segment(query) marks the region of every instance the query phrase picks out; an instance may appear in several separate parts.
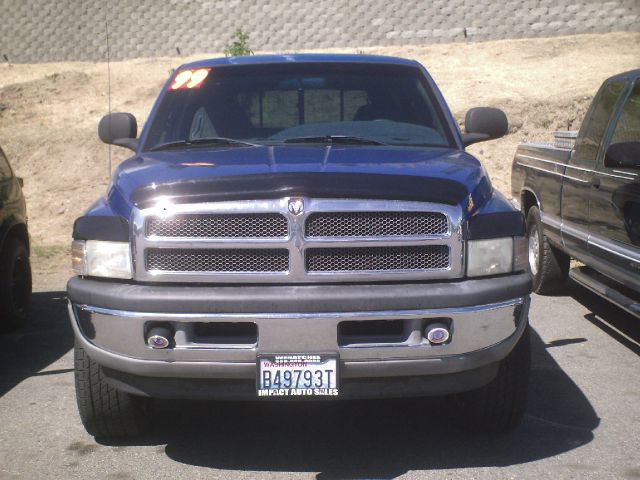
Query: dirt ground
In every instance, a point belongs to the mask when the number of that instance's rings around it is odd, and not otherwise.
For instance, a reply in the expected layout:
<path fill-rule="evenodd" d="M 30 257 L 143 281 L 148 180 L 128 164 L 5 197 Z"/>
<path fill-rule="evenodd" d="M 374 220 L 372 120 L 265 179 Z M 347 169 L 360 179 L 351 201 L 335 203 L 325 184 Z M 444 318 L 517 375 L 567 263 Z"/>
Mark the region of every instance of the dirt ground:
<path fill-rule="evenodd" d="M 629 46 L 640 44 L 640 33 L 614 33 L 540 39 L 508 40 L 468 44 L 462 43 L 415 46 L 330 50 L 339 53 L 371 53 L 414 58 L 426 66 L 440 87 L 456 117 L 462 120 L 467 109 L 476 106 L 497 106 L 506 111 L 510 122 L 510 133 L 502 139 L 472 146 L 469 150 L 483 161 L 496 187 L 508 196 L 510 192 L 510 167 L 516 145 L 523 139 L 552 141 L 551 132 L 557 129 L 577 129 L 593 95 L 603 80 L 611 75 L 640 66 L 640 54 Z M 97 138 L 97 124 L 109 107 L 107 63 L 66 62 L 36 64 L 0 64 L 0 142 L 18 175 L 24 178 L 37 273 L 54 274 L 65 261 L 73 221 L 98 197 L 105 193 L 109 178 L 108 147 Z M 211 53 L 187 58 L 158 58 L 111 62 L 111 108 L 115 111 L 128 111 L 136 115 L 139 125 L 143 124 L 155 98 L 172 69 L 185 62 L 220 55 Z M 112 146 L 112 167 L 127 157 L 129 151 Z"/>

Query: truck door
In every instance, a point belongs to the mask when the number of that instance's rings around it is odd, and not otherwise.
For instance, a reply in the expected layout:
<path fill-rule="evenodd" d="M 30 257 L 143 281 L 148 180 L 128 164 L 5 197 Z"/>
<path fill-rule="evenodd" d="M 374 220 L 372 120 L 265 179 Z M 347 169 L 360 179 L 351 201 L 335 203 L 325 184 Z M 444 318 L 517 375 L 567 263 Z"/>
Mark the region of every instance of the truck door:
<path fill-rule="evenodd" d="M 640 142 L 640 81 L 636 80 L 635 84 L 630 90 L 618 115 L 612 119 L 606 140 L 600 153 L 594 178 L 590 202 L 590 222 L 589 251 L 595 258 L 607 263 L 603 267 L 603 272 L 624 283 L 631 283 L 640 289 L 640 168 L 614 168 L 605 166 L 605 155 L 607 147 L 622 142 Z"/>
<path fill-rule="evenodd" d="M 589 201 L 592 188 L 591 183 L 594 177 L 598 157 L 607 128 L 620 96 L 626 84 L 624 80 L 606 82 L 599 90 L 586 115 L 577 137 L 575 146 L 570 159 L 565 169 L 563 181 L 561 206 L 562 222 L 562 238 L 566 248 L 575 256 L 580 257 L 588 254 L 587 242 L 589 233 Z"/>

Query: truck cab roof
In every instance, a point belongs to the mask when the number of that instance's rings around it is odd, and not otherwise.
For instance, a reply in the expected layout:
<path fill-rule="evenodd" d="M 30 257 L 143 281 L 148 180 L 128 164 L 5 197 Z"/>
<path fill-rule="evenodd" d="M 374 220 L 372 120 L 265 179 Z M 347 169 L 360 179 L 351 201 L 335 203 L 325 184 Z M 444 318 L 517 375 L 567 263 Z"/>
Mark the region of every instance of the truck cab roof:
<path fill-rule="evenodd" d="M 620 73 L 608 78 L 604 83 L 607 83 L 612 81 L 634 79 L 640 77 L 640 69 L 635 69 L 626 72 Z"/>
<path fill-rule="evenodd" d="M 414 66 L 420 65 L 416 61 L 397 57 L 377 55 L 349 54 L 325 54 L 297 53 L 295 54 L 267 55 L 258 55 L 231 57 L 225 57 L 206 59 L 182 65 L 179 69 L 190 68 L 201 68 L 240 65 L 255 65 L 289 63 L 336 63 L 340 62 L 349 63 L 369 63 L 399 65 Z"/>

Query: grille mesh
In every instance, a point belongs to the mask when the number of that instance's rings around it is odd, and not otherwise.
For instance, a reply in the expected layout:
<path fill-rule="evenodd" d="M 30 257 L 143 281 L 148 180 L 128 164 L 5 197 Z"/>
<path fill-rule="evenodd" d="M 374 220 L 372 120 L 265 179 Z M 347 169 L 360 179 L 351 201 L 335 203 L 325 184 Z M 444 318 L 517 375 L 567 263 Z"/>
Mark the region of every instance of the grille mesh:
<path fill-rule="evenodd" d="M 305 236 L 310 237 L 348 237 L 393 236 L 440 235 L 448 233 L 448 222 L 445 214 L 434 212 L 331 212 L 329 213 L 314 213 L 310 215 L 305 224 Z"/>
<path fill-rule="evenodd" d="M 287 249 L 156 249 L 147 249 L 146 262 L 146 269 L 152 271 L 181 272 L 210 272 L 214 273 L 231 272 L 286 272 L 289 267 L 289 257 Z"/>
<path fill-rule="evenodd" d="M 445 245 L 433 245 L 429 246 L 381 247 L 337 248 L 314 248 L 307 250 L 305 261 L 307 272 L 330 272 L 361 271 L 365 272 L 399 270 L 422 270 L 441 269 L 449 267 L 449 248 Z"/>
<path fill-rule="evenodd" d="M 285 216 L 275 213 L 267 213 L 263 214 L 182 214 L 166 218 L 152 217 L 147 222 L 147 236 L 170 237 L 213 238 L 283 238 L 288 236 L 288 224 Z"/>

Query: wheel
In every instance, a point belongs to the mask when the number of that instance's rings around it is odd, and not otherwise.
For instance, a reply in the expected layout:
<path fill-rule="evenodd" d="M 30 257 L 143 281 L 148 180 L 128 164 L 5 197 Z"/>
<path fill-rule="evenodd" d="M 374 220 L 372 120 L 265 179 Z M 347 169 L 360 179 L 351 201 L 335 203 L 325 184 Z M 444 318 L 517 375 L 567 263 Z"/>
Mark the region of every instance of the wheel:
<path fill-rule="evenodd" d="M 461 393 L 450 396 L 448 404 L 454 416 L 454 420 L 464 428 L 477 431 L 506 433 L 510 431 L 519 425 L 524 415 L 526 406 L 530 365 L 530 339 L 529 328 L 528 324 L 525 331 L 513 350 L 500 364 L 498 374 L 493 381 L 479 389 Z"/>
<path fill-rule="evenodd" d="M 531 207 L 527 215 L 527 219 L 526 224 L 527 228 L 528 248 L 529 268 L 533 279 L 533 289 L 536 293 L 545 294 L 550 294 L 559 291 L 566 283 L 568 276 L 570 257 L 550 244 L 544 232 L 538 207 Z"/>
<path fill-rule="evenodd" d="M 31 270 L 28 250 L 25 244 L 17 238 L 8 238 L 0 254 L 0 332 L 7 332 L 15 330 L 25 325 L 27 320 L 32 290 Z"/>
<path fill-rule="evenodd" d="M 151 404 L 150 399 L 136 396 L 115 389 L 105 381 L 102 371 L 102 367 L 92 360 L 81 346 L 76 341 L 74 349 L 75 382 L 77 403 L 81 420 L 87 432 L 95 437 L 110 438 L 119 438 L 136 436 L 144 432 L 149 425 Z"/>

